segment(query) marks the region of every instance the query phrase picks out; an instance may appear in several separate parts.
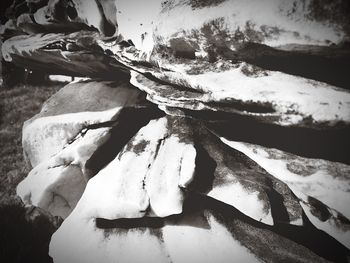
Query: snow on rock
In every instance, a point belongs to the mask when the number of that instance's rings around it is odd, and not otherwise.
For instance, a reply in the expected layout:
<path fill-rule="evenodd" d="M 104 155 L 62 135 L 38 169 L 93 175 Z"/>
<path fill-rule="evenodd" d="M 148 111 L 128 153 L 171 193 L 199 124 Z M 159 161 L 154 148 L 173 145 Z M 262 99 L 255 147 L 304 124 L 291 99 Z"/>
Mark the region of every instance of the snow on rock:
<path fill-rule="evenodd" d="M 220 139 L 231 147 L 240 151 L 256 162 L 267 171 L 275 177 L 287 184 L 298 198 L 307 216 L 316 227 L 323 230 L 334 237 L 345 245 L 350 249 L 350 226 L 348 205 L 350 201 L 349 166 L 341 163 L 336 163 L 318 159 L 308 159 L 274 149 L 252 144 L 232 141 L 222 138 Z"/>

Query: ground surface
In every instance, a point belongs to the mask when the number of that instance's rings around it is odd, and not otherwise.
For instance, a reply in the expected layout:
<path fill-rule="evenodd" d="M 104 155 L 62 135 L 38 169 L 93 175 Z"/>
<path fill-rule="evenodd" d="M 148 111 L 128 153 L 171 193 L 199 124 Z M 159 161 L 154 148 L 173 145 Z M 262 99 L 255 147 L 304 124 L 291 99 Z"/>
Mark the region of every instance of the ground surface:
<path fill-rule="evenodd" d="M 23 122 L 39 112 L 44 101 L 46 100 L 59 89 L 64 85 L 60 83 L 48 83 L 42 86 L 21 85 L 8 90 L 0 87 L 0 192 L 0 262 L 12 263 L 13 262 L 49 262 L 52 260 L 47 256 L 48 242 L 56 226 L 39 212 L 33 208 L 25 208 L 20 200 L 16 195 L 16 186 L 28 173 L 29 169 L 25 164 L 22 153 L 21 138 Z"/>
<path fill-rule="evenodd" d="M 0 203 L 5 202 L 5 195 L 14 195 L 17 184 L 27 175 L 28 171 L 25 165 L 22 152 L 21 139 L 22 128 L 24 121 L 30 118 L 34 115 L 39 112 L 44 101 L 46 100 L 62 86 L 62 84 L 54 83 L 50 83 L 45 86 L 32 86 L 24 85 L 5 90 L 0 88 L 0 160 L 1 164 L 0 169 Z"/>

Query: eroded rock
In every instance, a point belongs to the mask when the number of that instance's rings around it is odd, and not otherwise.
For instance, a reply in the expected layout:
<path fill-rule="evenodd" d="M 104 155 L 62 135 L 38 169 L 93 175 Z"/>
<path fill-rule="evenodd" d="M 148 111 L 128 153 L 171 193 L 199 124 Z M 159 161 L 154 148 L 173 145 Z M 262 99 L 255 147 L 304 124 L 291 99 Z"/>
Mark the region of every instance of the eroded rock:
<path fill-rule="evenodd" d="M 258 121 L 285 126 L 292 126 L 318 128 L 350 123 L 350 93 L 327 85 L 323 83 L 309 80 L 277 72 L 259 71 L 248 75 L 243 72 L 244 66 L 250 66 L 244 63 L 236 67 L 229 65 L 230 69 L 215 71 L 210 68 L 202 73 L 193 75 L 173 72 L 154 73 L 163 83 L 151 80 L 140 74 L 132 72 L 131 83 L 149 94 L 148 99 L 155 103 L 164 107 L 182 108 L 195 111 L 206 110 L 229 113 L 247 116 Z M 176 85 L 166 85 L 171 82 Z"/>
<path fill-rule="evenodd" d="M 203 262 L 212 262 L 212 260 L 223 262 L 236 258 L 244 262 L 259 262 L 259 260 L 274 261 L 282 260 L 297 262 L 314 261 L 327 262 L 318 255 L 326 256 L 318 248 L 313 252 L 305 248 L 311 246 L 298 235 L 295 241 L 290 241 L 291 234 L 285 236 L 282 231 L 275 231 L 260 223 L 255 223 L 235 209 L 207 197 L 194 195 L 190 195 L 185 200 L 183 214 L 162 218 L 122 219 L 113 221 L 98 219 L 85 220 L 86 214 L 76 210 L 64 221 L 61 227 L 53 236 L 50 246 L 50 254 L 56 262 L 94 262 L 98 261 L 113 262 L 117 257 L 120 262 L 143 262 L 145 258 L 160 262 L 191 262 L 195 260 Z M 344 260 L 344 249 L 336 249 L 338 254 L 327 255 L 329 260 Z M 308 234 L 315 234 L 314 230 L 307 230 Z M 306 231 L 302 227 L 293 230 Z"/>
<path fill-rule="evenodd" d="M 18 185 L 17 192 L 25 202 L 36 205 L 47 210 L 56 215 L 66 217 L 72 210 L 80 198 L 88 180 L 102 168 L 110 158 L 113 158 L 137 129 L 154 116 L 158 114 L 156 109 L 146 102 L 142 93 L 132 87 L 114 82 L 99 82 L 88 81 L 80 83 L 69 84 L 52 97 L 43 107 L 41 112 L 26 123 L 23 132 L 23 145 L 26 158 L 34 168 L 25 180 Z M 103 155 L 106 160 L 102 162 L 96 158 L 96 152 Z M 126 120 L 125 115 L 134 118 L 131 120 Z M 110 143 L 114 143 L 111 148 Z"/>
<path fill-rule="evenodd" d="M 67 85 L 56 94 L 43 105 L 41 112 L 29 120 L 25 122 L 23 129 L 23 137 L 22 137 L 24 152 L 31 165 L 34 167 L 40 162 L 46 160 L 55 154 L 65 146 L 71 142 L 85 129 L 93 128 L 97 126 L 111 126 L 111 122 L 116 121 L 123 108 L 132 107 L 141 107 L 147 104 L 142 93 L 126 84 L 122 83 L 103 81 L 105 82 L 88 81 Z"/>
<path fill-rule="evenodd" d="M 307 216 L 315 226 L 323 230 L 336 238 L 350 249 L 350 226 L 348 204 L 350 200 L 349 189 L 349 165 L 322 160 L 304 158 L 274 149 L 246 143 L 230 141 L 224 138 L 220 138 L 226 144 L 244 153 L 275 177 L 286 183 L 288 186 L 299 199 L 302 206 Z"/>
<path fill-rule="evenodd" d="M 346 138 L 350 125 L 350 92 L 343 89 L 348 85 L 349 32 L 346 2 L 341 0 L 320 5 L 315 1 L 228 1 L 160 0 L 138 3 L 140 12 L 136 12 L 132 1 L 68 1 L 52 0 L 47 3 L 27 0 L 33 7 L 15 16 L 7 26 L 13 37 L 4 42 L 2 52 L 6 61 L 25 67 L 66 75 L 97 77 L 101 80 L 68 85 L 46 103 L 40 113 L 24 125 L 23 138 L 25 155 L 34 168 L 18 188 L 18 193 L 27 203 L 36 205 L 66 219 L 51 240 L 50 254 L 56 262 L 145 262 L 204 262 L 237 260 L 247 262 L 265 261 L 318 262 L 328 261 L 345 262 L 349 259 L 349 216 L 344 200 L 348 200 L 348 166 L 318 159 L 312 160 L 286 153 L 298 135 L 303 135 L 302 143 L 315 136 L 327 147 L 340 134 L 336 147 Z M 295 152 L 299 155 L 339 161 L 349 161 L 342 151 L 333 158 L 316 147 L 315 154 Z M 271 137 L 280 150 L 272 149 Z M 237 143 L 238 138 L 255 144 Z M 305 147 L 313 144 L 313 138 Z"/>
<path fill-rule="evenodd" d="M 127 79 L 128 73 L 123 65 L 122 65 L 112 57 L 107 55 L 95 42 L 101 37 L 97 32 L 79 31 L 70 34 L 56 33 L 15 36 L 5 41 L 2 47 L 2 51 L 4 60 L 27 68 L 46 71 L 48 73 L 73 76 L 90 77 L 95 77 L 99 78 L 117 80 L 122 78 Z"/>

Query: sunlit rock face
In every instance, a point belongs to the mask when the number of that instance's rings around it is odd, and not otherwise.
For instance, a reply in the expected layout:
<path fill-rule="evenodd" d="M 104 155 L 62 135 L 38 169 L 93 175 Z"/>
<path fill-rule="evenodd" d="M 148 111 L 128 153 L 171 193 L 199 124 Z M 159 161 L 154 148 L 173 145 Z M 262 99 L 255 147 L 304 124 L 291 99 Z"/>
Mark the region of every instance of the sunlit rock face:
<path fill-rule="evenodd" d="M 138 108 L 143 109 L 150 105 L 145 100 L 144 94 L 127 83 L 107 81 L 89 81 L 74 83 L 67 85 L 45 102 L 40 113 L 36 115 L 25 123 L 23 129 L 23 147 L 27 158 L 32 166 L 36 166 L 39 162 L 44 161 L 51 157 L 67 145 L 71 143 L 85 130 L 107 127 L 117 119 L 121 113 L 129 108 Z"/>
<path fill-rule="evenodd" d="M 309 159 L 294 155 L 271 148 L 267 148 L 257 145 L 230 141 L 224 138 L 220 138 L 224 143 L 242 152 L 258 163 L 267 171 L 275 177 L 286 183 L 299 199 L 300 203 L 311 222 L 318 228 L 335 237 L 342 243 L 349 248 L 350 246 L 350 230 L 348 218 L 350 217 L 347 204 L 350 200 L 350 195 L 348 194 L 349 184 L 349 172 L 350 166 L 319 159 Z"/>
<path fill-rule="evenodd" d="M 317 231 L 302 215 L 301 199 L 297 198 L 283 182 L 270 175 L 256 164 L 238 151 L 226 146 L 216 137 L 198 123 L 181 118 L 168 117 L 151 121 L 135 135 L 113 161 L 90 180 L 81 199 L 75 209 L 52 238 L 50 254 L 58 262 L 93 262 L 102 260 L 112 262 L 117 258 L 123 262 L 131 261 L 140 262 L 146 258 L 161 262 L 189 262 L 195 259 L 210 263 L 214 258 L 224 262 L 236 255 L 244 262 L 254 262 L 264 259 L 270 261 L 282 258 L 295 261 L 312 260 L 323 260 L 312 253 L 307 252 L 296 243 L 287 240 L 282 234 L 290 228 L 296 231 L 306 231 L 315 235 Z M 333 215 L 330 218 L 338 223 L 346 228 L 346 224 Z M 319 207 L 313 206 L 306 200 L 303 204 L 312 207 L 316 212 Z M 274 253 L 265 247 L 279 247 Z M 302 256 L 296 254 L 302 251 L 306 252 Z M 260 255 L 265 249 L 268 254 Z M 268 235 L 269 243 L 264 242 Z M 140 253 L 131 253 L 136 250 Z"/>
<path fill-rule="evenodd" d="M 344 1 L 337 1 L 322 4 L 315 1 L 288 1 L 284 0 L 272 1 L 243 1 L 239 0 L 225 1 L 211 1 L 175 0 L 164 3 L 160 14 L 159 21 L 155 27 L 156 38 L 158 46 L 164 44 L 179 55 L 187 50 L 189 56 L 191 49 L 200 53 L 221 52 L 239 50 L 242 44 L 252 42 L 280 48 L 290 44 L 301 45 L 327 45 L 331 43 L 338 44 L 349 36 L 349 27 L 345 18 Z"/>
<path fill-rule="evenodd" d="M 26 203 L 33 204 L 49 211 L 55 215 L 65 217 L 72 211 L 80 197 L 89 178 L 114 155 L 118 154 L 118 147 L 122 147 L 125 142 L 139 126 L 147 122 L 147 118 L 151 118 L 159 113 L 154 107 L 145 101 L 145 95 L 136 89 L 125 83 L 85 81 L 67 85 L 45 103 L 41 112 L 25 123 L 23 130 L 23 146 L 26 159 L 33 168 L 26 179 L 18 185 L 17 192 Z M 96 153 L 103 155 L 104 161 L 97 157 Z"/>
<path fill-rule="evenodd" d="M 4 60 L 26 68 L 71 76 L 88 77 L 92 79 L 67 85 L 45 103 L 41 112 L 25 123 L 23 130 L 24 156 L 33 169 L 19 185 L 16 191 L 25 203 L 35 205 L 65 219 L 50 241 L 50 254 L 55 262 L 231 262 L 347 262 L 350 257 L 349 167 L 350 161 L 350 99 L 348 70 L 350 66 L 348 2 L 342 0 L 323 3 L 316 1 L 170 0 L 134 1 L 29 1 L 31 8 L 12 19 L 3 30 L 8 34 L 2 46 Z"/>

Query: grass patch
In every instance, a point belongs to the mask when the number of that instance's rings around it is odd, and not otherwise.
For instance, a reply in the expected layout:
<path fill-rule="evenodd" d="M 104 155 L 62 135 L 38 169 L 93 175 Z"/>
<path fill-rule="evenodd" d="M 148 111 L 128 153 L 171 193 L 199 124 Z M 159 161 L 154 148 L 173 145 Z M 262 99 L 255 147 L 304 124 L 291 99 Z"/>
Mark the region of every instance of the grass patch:
<path fill-rule="evenodd" d="M 33 262 L 52 262 L 52 260 L 48 255 L 48 245 L 52 234 L 58 226 L 61 221 L 57 218 L 52 216 L 37 208 L 31 207 L 24 207 L 22 202 L 16 195 L 16 187 L 21 180 L 28 174 L 29 170 L 26 166 L 23 156 L 22 143 L 22 128 L 24 121 L 30 118 L 39 112 L 43 103 L 64 85 L 61 83 L 56 83 L 52 82 L 41 86 L 37 86 L 23 85 L 7 89 L 0 87 L 0 193 L 0 262 L 4 262 L 8 263 L 13 262 L 24 262 L 28 263 Z"/>
<path fill-rule="evenodd" d="M 14 195 L 16 186 L 27 174 L 29 172 L 25 166 L 21 142 L 22 138 L 22 128 L 24 121 L 30 118 L 39 112 L 44 101 L 45 101 L 62 87 L 62 84 L 52 83 L 45 86 L 31 86 L 23 85 L 7 90 L 0 88 L 0 160 L 1 164 L 0 169 L 0 204 L 2 200 L 2 195 Z"/>

